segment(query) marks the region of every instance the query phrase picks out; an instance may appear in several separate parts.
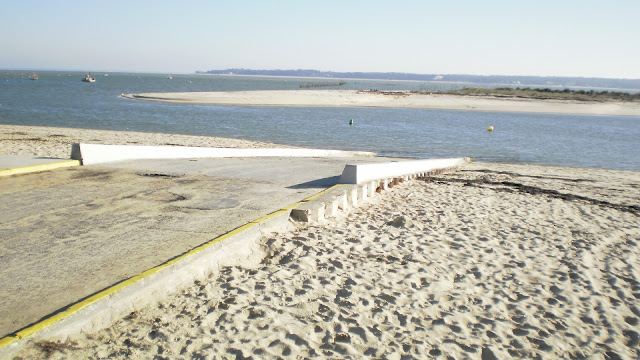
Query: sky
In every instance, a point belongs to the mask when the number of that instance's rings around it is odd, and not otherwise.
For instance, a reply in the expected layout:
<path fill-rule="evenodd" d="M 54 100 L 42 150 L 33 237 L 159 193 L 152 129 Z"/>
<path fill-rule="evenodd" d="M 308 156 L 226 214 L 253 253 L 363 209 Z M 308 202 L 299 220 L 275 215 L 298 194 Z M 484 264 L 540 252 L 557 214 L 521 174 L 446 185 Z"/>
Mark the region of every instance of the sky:
<path fill-rule="evenodd" d="M 580 0 L 493 1 L 369 0 L 317 1 L 295 0 L 250 1 L 238 0 L 217 1 L 111 0 L 107 1 L 33 0 L 5 0 L 0 6 L 0 69 L 106 71 L 181 73 L 232 68 L 261 69 L 311 69 L 342 72 L 396 72 L 428 74 L 522 75 L 595 77 L 640 79 L 640 0 Z"/>

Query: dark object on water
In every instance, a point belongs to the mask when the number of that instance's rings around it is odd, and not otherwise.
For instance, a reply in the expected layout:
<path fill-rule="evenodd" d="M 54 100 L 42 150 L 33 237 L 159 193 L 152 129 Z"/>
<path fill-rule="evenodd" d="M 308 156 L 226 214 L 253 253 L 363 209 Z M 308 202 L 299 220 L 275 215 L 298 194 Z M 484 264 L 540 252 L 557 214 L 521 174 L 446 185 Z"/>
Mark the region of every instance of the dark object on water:
<path fill-rule="evenodd" d="M 83 77 L 82 81 L 85 82 L 95 82 L 95 78 L 92 77 L 90 73 L 88 74 L 87 74 Z"/>

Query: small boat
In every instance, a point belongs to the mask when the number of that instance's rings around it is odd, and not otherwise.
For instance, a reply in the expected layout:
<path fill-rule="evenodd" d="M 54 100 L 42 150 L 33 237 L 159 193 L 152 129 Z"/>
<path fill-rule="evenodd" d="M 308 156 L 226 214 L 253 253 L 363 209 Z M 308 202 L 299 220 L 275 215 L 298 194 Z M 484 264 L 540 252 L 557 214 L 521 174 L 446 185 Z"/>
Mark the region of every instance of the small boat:
<path fill-rule="evenodd" d="M 171 80 L 172 79 L 173 79 L 171 75 L 170 75 L 166 77 L 168 78 L 167 79 Z"/>
<path fill-rule="evenodd" d="M 82 80 L 84 82 L 94 82 L 96 81 L 95 78 L 92 77 L 90 73 L 88 74 L 86 74 Z"/>
<path fill-rule="evenodd" d="M 37 74 L 35 73 L 34 73 L 30 75 L 29 78 L 31 80 L 37 80 L 39 79 Z"/>

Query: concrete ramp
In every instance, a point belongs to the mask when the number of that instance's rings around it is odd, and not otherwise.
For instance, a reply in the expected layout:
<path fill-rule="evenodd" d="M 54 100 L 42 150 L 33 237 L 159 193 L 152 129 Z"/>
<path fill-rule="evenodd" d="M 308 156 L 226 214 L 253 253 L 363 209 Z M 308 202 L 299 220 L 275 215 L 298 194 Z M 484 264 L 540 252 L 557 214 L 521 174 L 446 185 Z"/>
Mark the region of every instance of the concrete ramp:
<path fill-rule="evenodd" d="M 227 148 L 216 148 L 173 146 L 145 146 L 90 144 L 79 143 L 81 144 L 73 144 L 71 156 L 72 159 L 81 161 L 83 165 L 89 165 L 128 160 L 155 159 L 177 159 L 200 158 L 226 158 L 249 157 L 314 157 L 333 158 L 363 156 L 375 156 L 375 153 L 369 152 L 291 148 L 273 148 L 249 149 Z"/>
<path fill-rule="evenodd" d="M 10 356 L 30 341 L 68 336 L 82 331 L 91 332 L 108 326 L 116 319 L 155 302 L 160 297 L 224 265 L 258 263 L 263 255 L 260 246 L 261 237 L 272 231 L 282 231 L 290 226 L 289 216 L 298 221 L 322 221 L 359 206 L 383 191 L 407 180 L 460 165 L 465 159 L 409 160 L 382 158 L 345 158 L 340 156 L 348 152 L 295 149 L 214 149 L 213 153 L 226 154 L 236 159 L 213 158 L 205 148 L 200 159 L 192 159 L 199 148 L 190 148 L 183 154 L 188 159 L 129 160 L 93 166 L 4 178 L 0 193 L 0 248 L 5 249 L 0 275 L 0 359 Z M 114 153 L 124 151 L 118 156 L 154 156 L 143 152 L 165 147 L 78 145 L 75 155 L 98 161 L 115 158 Z M 266 150 L 272 155 L 284 150 L 295 152 L 290 158 L 257 156 L 238 158 Z M 302 154 L 319 154 L 323 152 L 337 156 L 333 158 L 301 158 Z M 346 185 L 333 186 L 338 181 L 340 172 Z M 91 159 L 93 149 L 101 158 Z M 176 152 L 155 155 L 176 156 Z M 146 148 L 142 153 L 133 148 Z"/>

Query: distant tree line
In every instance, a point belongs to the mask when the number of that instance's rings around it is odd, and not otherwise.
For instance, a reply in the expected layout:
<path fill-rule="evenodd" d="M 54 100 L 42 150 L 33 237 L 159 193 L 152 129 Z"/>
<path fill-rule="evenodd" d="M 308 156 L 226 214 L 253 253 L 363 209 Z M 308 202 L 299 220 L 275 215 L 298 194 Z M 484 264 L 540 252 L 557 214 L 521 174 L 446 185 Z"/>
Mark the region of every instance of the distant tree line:
<path fill-rule="evenodd" d="M 640 91 L 640 79 L 621 79 L 599 78 L 565 77 L 516 76 L 489 75 L 491 76 L 455 74 L 423 74 L 388 72 L 384 73 L 374 72 L 336 72 L 307 69 L 285 70 L 256 70 L 237 68 L 221 70 L 211 70 L 196 73 L 278 76 L 311 77 L 342 78 L 384 80 L 405 80 L 439 82 L 454 82 L 484 84 L 500 84 L 517 86 L 522 85 L 553 87 L 576 87 L 620 89 L 634 91 Z"/>
<path fill-rule="evenodd" d="M 456 90 L 444 91 L 439 93 L 470 96 L 487 96 L 517 98 L 541 99 L 560 100 L 592 101 L 599 102 L 610 102 L 614 101 L 625 102 L 640 102 L 640 93 L 633 94 L 628 92 L 610 91 L 578 90 L 564 89 L 560 90 L 545 88 L 518 88 L 501 87 L 499 88 L 465 88 Z M 420 93 L 419 91 L 413 93 Z"/>

